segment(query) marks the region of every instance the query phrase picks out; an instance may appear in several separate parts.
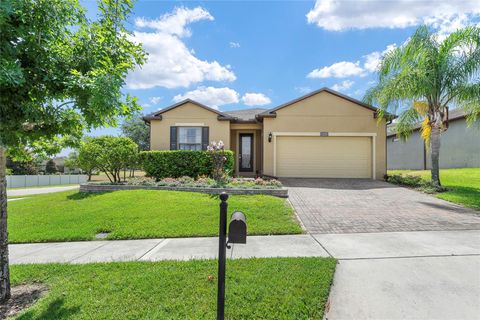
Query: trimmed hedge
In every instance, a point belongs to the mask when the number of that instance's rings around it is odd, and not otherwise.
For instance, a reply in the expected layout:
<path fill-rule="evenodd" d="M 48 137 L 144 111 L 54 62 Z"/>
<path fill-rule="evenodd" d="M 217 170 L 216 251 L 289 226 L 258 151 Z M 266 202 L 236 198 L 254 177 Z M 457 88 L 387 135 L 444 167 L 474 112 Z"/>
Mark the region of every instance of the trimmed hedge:
<path fill-rule="evenodd" d="M 170 177 L 175 178 L 186 176 L 196 178 L 203 175 L 210 176 L 212 171 L 212 162 L 211 155 L 206 151 L 172 150 L 163 150 L 159 151 L 145 151 L 140 153 L 140 162 L 147 176 L 153 177 L 159 179 Z M 227 159 L 225 166 L 225 172 L 230 175 L 232 175 L 234 170 L 234 155 L 232 151 L 226 150 L 224 153 Z"/>

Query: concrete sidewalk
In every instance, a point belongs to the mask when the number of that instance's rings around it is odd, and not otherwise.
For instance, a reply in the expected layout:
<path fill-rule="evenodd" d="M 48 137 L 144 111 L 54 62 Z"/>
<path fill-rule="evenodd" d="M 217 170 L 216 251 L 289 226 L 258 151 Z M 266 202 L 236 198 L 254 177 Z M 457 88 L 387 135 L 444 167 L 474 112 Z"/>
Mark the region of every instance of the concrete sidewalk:
<path fill-rule="evenodd" d="M 332 256 L 339 259 L 330 296 L 329 308 L 326 313 L 327 319 L 480 319 L 480 230 L 466 231 L 447 231 L 296 235 L 274 236 L 249 236 L 246 245 L 237 245 L 228 250 L 228 258 L 269 257 Z M 79 263 L 119 261 L 142 261 L 208 259 L 217 258 L 218 238 L 178 238 L 174 239 L 158 239 L 115 241 L 95 241 L 37 244 L 10 244 L 10 258 L 12 264 L 58 262 Z"/>
<path fill-rule="evenodd" d="M 295 257 L 312 256 L 325 257 L 332 256 L 340 260 L 393 258 L 466 255 L 480 255 L 480 230 L 464 231 L 404 232 L 340 234 L 253 236 L 248 237 L 246 245 L 234 245 L 226 252 L 230 258 L 268 257 Z M 218 245 L 218 237 L 205 237 L 203 238 L 178 238 L 133 240 L 66 242 L 60 243 L 10 244 L 10 258 L 12 264 L 57 262 L 80 263 L 142 260 L 143 261 L 204 259 L 212 259 L 217 257 Z"/>
<path fill-rule="evenodd" d="M 15 197 L 32 195 L 59 192 L 71 190 L 79 189 L 79 185 L 76 185 L 72 186 L 68 186 L 46 187 L 25 188 L 17 189 L 13 189 L 7 190 L 7 197 Z"/>

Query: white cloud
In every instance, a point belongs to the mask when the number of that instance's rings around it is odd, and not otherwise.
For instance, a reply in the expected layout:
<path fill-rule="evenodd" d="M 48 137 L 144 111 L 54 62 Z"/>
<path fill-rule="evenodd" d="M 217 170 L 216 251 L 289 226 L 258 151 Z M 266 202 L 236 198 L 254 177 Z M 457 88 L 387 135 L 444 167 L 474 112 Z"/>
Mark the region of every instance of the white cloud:
<path fill-rule="evenodd" d="M 310 87 L 306 86 L 301 86 L 299 87 L 295 87 L 295 90 L 303 94 L 306 94 L 311 92 L 313 90 Z"/>
<path fill-rule="evenodd" d="M 334 84 L 331 88 L 336 91 L 343 91 L 349 89 L 354 83 L 354 81 L 349 80 L 345 80 L 340 83 Z"/>
<path fill-rule="evenodd" d="M 206 10 L 200 7 L 192 9 L 181 7 L 177 7 L 172 12 L 163 15 L 157 19 L 152 20 L 141 17 L 135 19 L 135 26 L 142 28 L 149 28 L 154 29 L 160 32 L 178 36 L 181 37 L 187 37 L 191 35 L 191 31 L 187 27 L 188 24 L 204 20 L 214 21 L 214 17 Z"/>
<path fill-rule="evenodd" d="M 480 15 L 480 1 L 476 0 L 463 0 L 459 1 L 445 0 L 428 1 L 408 0 L 394 0 L 390 1 L 380 0 L 361 0 L 351 1 L 317 0 L 313 9 L 306 14 L 309 23 L 315 24 L 321 28 L 332 31 L 340 31 L 350 29 L 385 28 L 404 28 L 424 24 L 428 24 L 441 30 L 455 30 L 457 26 L 462 25 L 471 17 Z"/>
<path fill-rule="evenodd" d="M 308 78 L 345 78 L 355 76 L 365 76 L 369 73 L 372 73 L 377 71 L 382 58 L 384 55 L 397 47 L 396 43 L 388 45 L 383 51 L 375 51 L 363 56 L 363 65 L 361 65 L 360 61 L 352 62 L 347 61 L 343 61 L 335 63 L 330 66 L 325 67 L 314 70 L 307 75 Z"/>
<path fill-rule="evenodd" d="M 346 61 L 343 61 L 332 64 L 331 66 L 324 67 L 320 69 L 315 69 L 306 76 L 309 78 L 344 78 L 352 76 L 360 76 L 364 75 L 364 71 L 362 67 L 360 67 L 360 62 L 358 61 L 354 63 Z"/>
<path fill-rule="evenodd" d="M 240 48 L 240 44 L 237 42 L 230 42 L 229 45 L 231 48 Z"/>
<path fill-rule="evenodd" d="M 196 101 L 216 109 L 220 106 L 239 102 L 239 94 L 234 90 L 230 88 L 225 87 L 221 88 L 211 87 L 207 87 L 201 86 L 194 90 L 181 94 L 174 96 L 173 99 L 174 102 L 178 102 L 183 100 L 189 98 Z"/>
<path fill-rule="evenodd" d="M 379 51 L 375 51 L 371 53 L 364 56 L 365 60 L 363 68 L 369 72 L 375 72 L 378 70 L 382 57 L 387 53 L 393 50 L 397 47 L 396 44 L 389 44 L 386 49 L 381 52 Z"/>
<path fill-rule="evenodd" d="M 207 61 L 197 58 L 193 50 L 187 47 L 181 38 L 192 34 L 187 27 L 189 23 L 204 20 L 213 20 L 212 16 L 204 9 L 199 7 L 193 9 L 179 8 L 155 20 L 140 18 L 135 21 L 136 28 L 152 28 L 154 32 L 134 31 L 133 40 L 143 44 L 144 49 L 148 52 L 147 62 L 140 68 L 129 74 L 127 78 L 127 86 L 132 89 L 146 89 L 158 86 L 168 88 L 187 87 L 192 84 L 207 80 L 214 81 L 234 81 L 236 77 L 229 65 L 222 66 L 218 61 Z"/>
<path fill-rule="evenodd" d="M 154 97 L 150 97 L 149 101 L 154 105 L 158 104 L 161 101 L 162 97 L 156 96 Z"/>
<path fill-rule="evenodd" d="M 429 25 L 438 30 L 437 32 L 438 40 L 442 41 L 451 33 L 457 30 L 465 27 L 469 25 L 470 21 L 466 14 L 460 14 L 452 17 L 448 15 L 432 17 L 427 17 L 424 22 Z"/>
<path fill-rule="evenodd" d="M 241 99 L 244 104 L 250 106 L 258 106 L 265 105 L 271 103 L 271 102 L 270 98 L 265 95 L 261 93 L 245 93 Z"/>

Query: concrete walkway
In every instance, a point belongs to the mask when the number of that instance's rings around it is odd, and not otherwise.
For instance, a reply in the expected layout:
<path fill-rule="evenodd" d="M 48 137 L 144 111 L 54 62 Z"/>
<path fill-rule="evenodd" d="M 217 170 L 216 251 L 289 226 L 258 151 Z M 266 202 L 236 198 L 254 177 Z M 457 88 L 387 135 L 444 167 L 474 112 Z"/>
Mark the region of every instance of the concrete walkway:
<path fill-rule="evenodd" d="M 480 230 L 461 231 L 399 232 L 377 233 L 327 234 L 268 236 L 249 236 L 246 245 L 237 245 L 228 251 L 229 258 L 268 257 L 333 256 L 339 260 L 330 297 L 330 305 L 326 319 L 480 319 Z M 89 241 L 82 242 L 10 245 L 11 264 L 58 262 L 79 263 L 119 261 L 142 261 L 208 259 L 217 258 L 218 238 L 177 238 L 116 241 Z"/>
<path fill-rule="evenodd" d="M 59 192 L 71 190 L 79 189 L 79 185 L 75 185 L 73 186 L 67 186 L 47 187 L 25 188 L 17 189 L 13 189 L 7 190 L 7 197 L 16 197 L 33 195 L 40 194 Z"/>

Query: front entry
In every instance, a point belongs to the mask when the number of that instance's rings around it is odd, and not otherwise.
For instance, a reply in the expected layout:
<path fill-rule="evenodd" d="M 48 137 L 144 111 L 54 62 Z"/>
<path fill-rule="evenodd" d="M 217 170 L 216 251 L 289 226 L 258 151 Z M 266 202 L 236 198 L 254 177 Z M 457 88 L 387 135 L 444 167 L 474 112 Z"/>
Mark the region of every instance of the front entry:
<path fill-rule="evenodd" d="M 239 165 L 238 167 L 240 172 L 253 172 L 254 167 L 253 160 L 254 159 L 253 154 L 253 133 L 239 133 Z"/>

